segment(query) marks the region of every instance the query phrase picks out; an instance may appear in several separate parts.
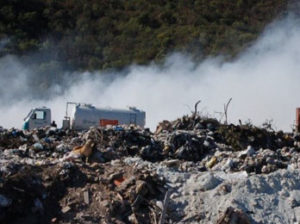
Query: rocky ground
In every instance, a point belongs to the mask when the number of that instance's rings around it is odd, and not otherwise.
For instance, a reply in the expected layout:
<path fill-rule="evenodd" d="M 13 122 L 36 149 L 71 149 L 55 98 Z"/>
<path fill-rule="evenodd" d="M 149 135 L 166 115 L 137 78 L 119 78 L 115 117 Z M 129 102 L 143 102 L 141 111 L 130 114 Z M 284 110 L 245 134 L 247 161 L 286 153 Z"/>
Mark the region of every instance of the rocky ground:
<path fill-rule="evenodd" d="M 153 223 L 212 223 L 216 224 L 237 223 L 300 223 L 300 135 L 273 131 L 270 127 L 260 128 L 248 124 L 232 125 L 221 124 L 217 120 L 193 116 L 185 116 L 172 122 L 164 121 L 159 124 L 155 133 L 132 126 L 95 128 L 83 132 L 67 131 L 49 127 L 28 132 L 13 129 L 6 130 L 0 127 L 0 223 Z"/>

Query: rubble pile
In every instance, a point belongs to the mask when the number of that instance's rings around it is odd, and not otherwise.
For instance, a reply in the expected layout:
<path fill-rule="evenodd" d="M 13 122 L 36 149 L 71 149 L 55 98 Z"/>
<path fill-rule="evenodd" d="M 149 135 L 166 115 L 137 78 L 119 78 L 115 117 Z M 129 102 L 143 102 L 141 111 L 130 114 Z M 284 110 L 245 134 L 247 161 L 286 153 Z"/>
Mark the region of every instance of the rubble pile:
<path fill-rule="evenodd" d="M 293 133 L 276 132 L 248 124 L 232 125 L 221 124 L 217 120 L 193 115 L 180 118 L 174 121 L 164 121 L 159 124 L 155 133 L 135 126 L 125 126 L 93 127 L 85 131 L 62 130 L 52 127 L 47 127 L 30 131 L 0 129 L 0 223 L 176 223 L 275 223 L 263 218 L 265 214 L 261 211 L 255 214 L 256 205 L 245 205 L 250 202 L 235 186 L 239 186 L 255 198 L 261 192 L 248 189 L 255 189 L 256 183 L 262 184 L 267 181 L 264 175 L 274 175 L 278 178 L 297 180 L 288 175 L 299 175 L 300 165 L 300 135 Z M 300 207 L 300 189 L 292 184 L 282 193 L 285 185 L 277 183 L 263 189 L 260 196 L 265 192 L 276 197 L 286 194 L 283 198 L 289 198 L 288 190 L 294 191 L 293 208 L 286 208 L 286 211 L 292 212 Z M 279 209 L 278 216 L 285 216 L 281 206 L 291 206 L 279 201 L 278 207 L 274 206 L 274 210 Z M 299 217 L 286 214 L 285 220 L 300 221 Z M 211 198 L 225 202 L 219 203 Z M 211 211 L 217 207 L 219 211 Z M 262 202 L 261 209 L 265 206 Z"/>
<path fill-rule="evenodd" d="M 296 134 L 288 134 L 281 131 L 277 132 L 268 130 L 250 125 L 227 125 L 221 124 L 213 119 L 201 119 L 200 117 L 186 116 L 173 122 L 164 121 L 159 124 L 155 133 L 154 139 L 162 143 L 164 159 L 175 159 L 195 162 L 197 169 L 201 171 L 208 170 L 245 171 L 258 174 L 263 173 L 269 173 L 279 169 L 290 167 L 300 168 L 300 145 L 299 143 L 300 135 Z"/>
<path fill-rule="evenodd" d="M 165 191 L 163 186 L 164 182 L 157 175 L 146 170 L 138 170 L 125 164 L 116 161 L 112 164 L 100 164 L 96 163 L 89 165 L 85 164 L 80 161 L 74 162 L 64 162 L 53 165 L 49 165 L 33 166 L 25 165 L 12 175 L 2 175 L 0 191 L 0 204 L 1 208 L 0 219 L 1 223 L 154 223 L 158 222 L 161 212 L 161 206 Z"/>

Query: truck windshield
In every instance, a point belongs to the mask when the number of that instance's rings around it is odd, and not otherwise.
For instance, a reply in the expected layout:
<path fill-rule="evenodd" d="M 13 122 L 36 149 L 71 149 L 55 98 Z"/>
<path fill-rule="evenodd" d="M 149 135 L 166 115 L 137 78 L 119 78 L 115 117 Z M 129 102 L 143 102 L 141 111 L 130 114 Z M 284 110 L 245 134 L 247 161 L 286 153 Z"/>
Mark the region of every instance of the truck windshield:
<path fill-rule="evenodd" d="M 32 108 L 30 111 L 24 119 L 24 121 L 27 120 L 28 117 L 30 117 L 33 111 Z"/>

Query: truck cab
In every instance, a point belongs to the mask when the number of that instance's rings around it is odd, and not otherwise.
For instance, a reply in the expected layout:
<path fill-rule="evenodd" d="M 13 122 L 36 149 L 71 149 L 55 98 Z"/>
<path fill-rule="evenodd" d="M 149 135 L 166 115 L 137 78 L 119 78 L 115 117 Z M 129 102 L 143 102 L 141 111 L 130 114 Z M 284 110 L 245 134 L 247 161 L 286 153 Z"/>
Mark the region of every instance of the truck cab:
<path fill-rule="evenodd" d="M 40 107 L 42 108 L 36 108 L 32 109 L 29 113 L 24 119 L 23 130 L 31 130 L 35 128 L 39 128 L 44 127 L 48 125 L 51 125 L 51 111 L 50 109 L 45 107 Z"/>

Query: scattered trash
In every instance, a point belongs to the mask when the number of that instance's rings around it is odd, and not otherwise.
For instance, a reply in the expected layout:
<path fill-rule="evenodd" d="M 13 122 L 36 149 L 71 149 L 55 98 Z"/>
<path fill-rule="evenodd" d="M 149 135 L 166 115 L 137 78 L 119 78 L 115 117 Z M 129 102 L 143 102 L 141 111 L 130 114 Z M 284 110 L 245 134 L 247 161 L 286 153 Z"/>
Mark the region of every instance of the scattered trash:
<path fill-rule="evenodd" d="M 208 168 L 212 168 L 217 162 L 217 158 L 214 156 L 206 163 L 206 167 Z"/>
<path fill-rule="evenodd" d="M 206 215 L 201 213 L 201 208 L 193 215 L 182 209 L 190 203 L 201 203 L 196 196 L 199 192 L 213 192 L 220 195 L 231 195 L 234 181 L 246 181 L 249 176 L 262 175 L 270 175 L 281 170 L 297 171 L 300 167 L 300 135 L 271 131 L 249 125 L 220 124 L 216 119 L 206 118 L 195 115 L 185 116 L 174 121 L 164 121 L 159 124 L 155 133 L 130 125 L 99 127 L 93 127 L 86 131 L 61 130 L 53 127 L 49 127 L 27 131 L 0 129 L 0 208 L 0 223 L 7 223 L 162 223 L 186 223 L 193 222 L 206 223 Z M 225 210 L 223 216 L 219 218 L 217 223 L 250 223 L 252 212 L 246 215 L 233 205 Z M 299 208 L 298 192 L 294 192 L 288 199 L 290 209 Z M 177 199 L 195 195 L 193 200 L 175 204 Z M 196 185 L 192 188 L 187 187 L 191 183 L 191 175 Z M 170 184 L 172 177 L 175 181 Z M 218 215 L 213 220 L 217 221 Z"/>
<path fill-rule="evenodd" d="M 89 192 L 88 191 L 84 191 L 83 196 L 85 204 L 89 204 L 90 202 L 89 196 Z"/>
<path fill-rule="evenodd" d="M 114 179 L 114 181 L 113 181 L 116 186 L 120 186 L 125 179 L 122 175 L 120 178 Z"/>
<path fill-rule="evenodd" d="M 70 211 L 72 209 L 68 206 L 65 206 L 61 211 L 63 212 L 61 213 L 66 213 Z"/>

